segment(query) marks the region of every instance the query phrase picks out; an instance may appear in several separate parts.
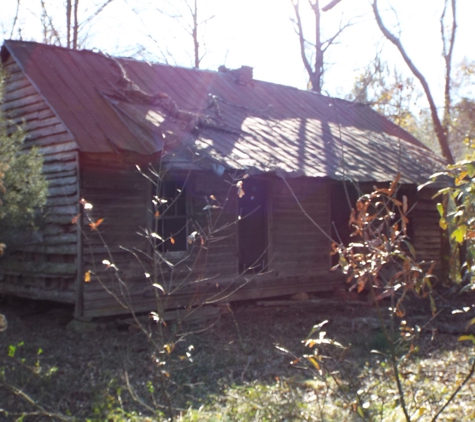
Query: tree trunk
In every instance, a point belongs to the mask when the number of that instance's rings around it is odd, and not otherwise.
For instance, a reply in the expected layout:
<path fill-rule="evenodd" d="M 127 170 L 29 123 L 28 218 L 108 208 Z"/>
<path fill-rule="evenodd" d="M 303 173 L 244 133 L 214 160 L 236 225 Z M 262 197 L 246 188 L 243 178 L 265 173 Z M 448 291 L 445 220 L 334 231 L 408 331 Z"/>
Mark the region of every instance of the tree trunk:
<path fill-rule="evenodd" d="M 322 48 L 321 35 L 321 13 L 319 5 L 319 0 L 314 0 L 316 1 L 310 3 L 315 15 L 315 61 L 313 74 L 311 79 L 312 85 L 312 91 L 316 92 L 321 94 L 324 65 L 324 53 Z"/>
<path fill-rule="evenodd" d="M 78 15 L 78 6 L 79 0 L 75 0 L 74 3 L 74 8 L 73 12 L 74 16 L 73 15 L 74 20 L 73 33 L 73 43 L 72 48 L 77 50 L 78 46 L 78 34 L 79 30 Z"/>
<path fill-rule="evenodd" d="M 448 128 L 444 126 L 439 117 L 437 112 L 437 108 L 428 84 L 426 79 L 417 68 L 409 57 L 400 40 L 395 36 L 385 27 L 378 9 L 377 2 L 379 0 L 374 0 L 372 6 L 376 21 L 382 33 L 389 41 L 395 45 L 408 67 L 421 84 L 428 100 L 434 129 L 443 155 L 447 162 L 450 164 L 454 163 L 454 159 L 450 149 L 449 143 Z M 448 73 L 445 77 L 450 79 L 450 75 Z"/>
<path fill-rule="evenodd" d="M 71 12 L 72 8 L 71 4 L 71 0 L 67 0 L 66 5 L 66 16 L 67 24 L 66 22 L 67 38 L 67 48 L 71 48 Z"/>

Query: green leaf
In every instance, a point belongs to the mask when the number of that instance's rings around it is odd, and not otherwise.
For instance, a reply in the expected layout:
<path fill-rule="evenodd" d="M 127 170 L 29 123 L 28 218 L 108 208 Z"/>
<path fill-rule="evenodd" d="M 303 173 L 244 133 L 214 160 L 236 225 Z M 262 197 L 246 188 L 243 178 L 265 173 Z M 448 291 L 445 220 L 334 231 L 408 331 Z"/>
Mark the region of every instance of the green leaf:
<path fill-rule="evenodd" d="M 475 318 L 472 318 L 467 324 L 467 330 L 471 325 L 475 324 Z"/>
<path fill-rule="evenodd" d="M 360 417 L 364 419 L 365 417 L 364 412 L 361 406 L 358 406 L 357 409 L 357 411 Z"/>
<path fill-rule="evenodd" d="M 435 315 L 437 310 L 435 302 L 432 296 L 432 295 L 429 296 L 430 300 L 430 304 L 432 315 Z"/>
<path fill-rule="evenodd" d="M 412 244 L 409 242 L 405 240 L 403 240 L 404 244 L 406 245 L 409 250 L 409 251 L 413 258 L 414 257 L 416 256 L 416 252 Z"/>
<path fill-rule="evenodd" d="M 472 178 L 475 174 L 475 165 L 472 163 L 468 164 L 467 163 L 466 169 L 467 167 L 467 172 L 470 178 Z"/>
<path fill-rule="evenodd" d="M 472 342 L 475 346 L 475 336 L 472 334 L 468 335 L 463 335 L 458 338 L 458 341 L 472 341 Z"/>
<path fill-rule="evenodd" d="M 16 350 L 16 346 L 12 345 L 9 345 L 8 354 L 9 357 L 13 358 L 15 354 Z"/>
<path fill-rule="evenodd" d="M 439 213 L 442 218 L 444 217 L 444 208 L 442 204 L 441 203 L 437 203 L 437 209 Z"/>
<path fill-rule="evenodd" d="M 455 241 L 458 243 L 462 243 L 464 239 L 467 230 L 467 226 L 463 224 L 455 229 L 451 235 L 451 238 L 456 240 Z"/>

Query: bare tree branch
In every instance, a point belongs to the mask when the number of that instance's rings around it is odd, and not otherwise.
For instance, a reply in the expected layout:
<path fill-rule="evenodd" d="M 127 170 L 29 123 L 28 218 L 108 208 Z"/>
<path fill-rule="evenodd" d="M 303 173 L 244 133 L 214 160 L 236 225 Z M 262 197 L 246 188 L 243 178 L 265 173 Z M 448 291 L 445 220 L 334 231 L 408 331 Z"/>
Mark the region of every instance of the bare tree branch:
<path fill-rule="evenodd" d="M 299 5 L 299 0 L 297 0 L 292 3 L 294 9 L 295 15 L 295 23 L 296 27 L 295 29 L 299 39 L 300 47 L 301 58 L 310 80 L 313 89 L 314 86 L 318 85 L 314 79 L 314 71 L 311 66 L 306 54 L 305 47 L 306 39 L 305 41 L 304 35 L 300 12 Z"/>
<path fill-rule="evenodd" d="M 353 24 L 351 20 L 344 25 L 340 22 L 339 30 L 326 40 L 322 40 L 321 14 L 323 10 L 329 10 L 342 0 L 334 0 L 322 9 L 320 9 L 320 0 L 308 0 L 309 6 L 313 12 L 315 22 L 314 43 L 308 41 L 305 37 L 301 16 L 300 5 L 300 0 L 293 0 L 292 3 L 294 10 L 295 19 L 291 19 L 294 24 L 294 29 L 299 39 L 301 58 L 309 78 L 311 89 L 317 93 L 321 93 L 323 85 L 325 69 L 325 54 L 330 46 L 334 45 L 341 34 L 345 29 Z M 312 52 L 308 55 L 307 48 L 312 46 Z M 313 57 L 313 63 L 311 63 L 311 57 Z"/>
<path fill-rule="evenodd" d="M 322 11 L 325 12 L 330 10 L 334 7 L 339 3 L 342 1 L 340 0 L 332 0 L 331 2 L 322 8 Z"/>
<path fill-rule="evenodd" d="M 457 26 L 456 21 L 456 0 L 450 0 L 452 19 L 452 25 L 450 33 L 450 40 L 447 40 L 444 23 L 447 7 L 448 0 L 445 0 L 444 8 L 440 20 L 442 44 L 443 44 L 443 56 L 445 63 L 446 71 L 445 75 L 444 98 L 444 105 L 443 126 L 448 129 L 451 121 L 450 115 L 451 103 L 451 77 L 452 59 L 456 30 Z"/>
<path fill-rule="evenodd" d="M 79 27 L 82 27 L 87 24 L 95 18 L 114 0 L 107 0 L 94 12 L 87 18 L 82 22 L 79 25 Z"/>
<path fill-rule="evenodd" d="M 73 28 L 73 37 L 72 48 L 77 50 L 78 46 L 78 34 L 79 30 L 78 15 L 79 0 L 74 0 L 73 11 L 73 17 L 74 21 Z"/>
<path fill-rule="evenodd" d="M 14 30 L 18 19 L 20 7 L 20 0 L 17 0 L 17 5 L 15 14 L 10 35 L 10 40 L 13 36 Z"/>
<path fill-rule="evenodd" d="M 53 24 L 53 20 L 47 11 L 46 5 L 44 1 L 45 0 L 41 0 L 41 5 L 42 13 L 41 18 L 43 29 L 43 42 L 47 44 L 51 42 L 51 37 L 55 39 L 58 45 L 60 46 L 62 45 L 61 41 L 61 37 L 60 37 L 58 32 Z"/>
<path fill-rule="evenodd" d="M 323 42 L 322 45 L 322 49 L 324 53 L 325 53 L 330 46 L 336 44 L 336 41 L 343 31 L 349 27 L 350 27 L 355 23 L 351 20 L 345 24 L 340 26 L 339 30 L 331 37 Z"/>
<path fill-rule="evenodd" d="M 449 146 L 448 139 L 448 128 L 444 126 L 439 117 L 437 112 L 437 108 L 430 89 L 426 79 L 414 64 L 408 55 L 399 38 L 398 38 L 387 29 L 382 20 L 377 3 L 378 0 L 373 0 L 372 7 L 376 21 L 382 33 L 391 43 L 395 45 L 407 65 L 415 77 L 418 79 L 422 86 L 429 104 L 432 119 L 437 138 L 439 142 L 443 156 L 444 156 L 448 163 L 453 163 L 454 159 Z"/>

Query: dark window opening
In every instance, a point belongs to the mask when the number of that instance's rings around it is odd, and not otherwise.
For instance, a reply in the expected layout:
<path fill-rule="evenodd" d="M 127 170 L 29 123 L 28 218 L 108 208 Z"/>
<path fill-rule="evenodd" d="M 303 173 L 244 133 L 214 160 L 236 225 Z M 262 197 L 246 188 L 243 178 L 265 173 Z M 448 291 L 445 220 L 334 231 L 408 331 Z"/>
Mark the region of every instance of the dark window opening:
<path fill-rule="evenodd" d="M 350 216 L 352 209 L 356 207 L 356 203 L 360 196 L 366 193 L 371 193 L 374 189 L 374 185 L 370 184 L 364 184 L 357 186 L 350 182 L 345 183 L 332 183 L 331 198 L 332 239 L 338 243 L 343 243 L 346 247 L 351 242 L 358 242 L 358 238 L 350 236 L 354 232 L 354 228 L 349 225 Z M 403 185 L 398 188 L 396 199 L 403 202 L 403 196 L 407 196 L 409 210 L 415 205 L 415 187 L 411 186 Z M 410 212 L 408 214 L 409 223 L 407 226 L 407 234 L 409 242 L 413 243 L 414 232 L 414 228 L 411 222 L 411 217 Z M 332 265 L 336 265 L 339 259 L 338 255 L 332 255 Z M 400 216 L 396 213 L 392 222 L 396 222 L 400 220 Z M 389 184 L 378 184 L 377 187 L 389 187 Z M 398 208 L 394 206 L 394 212 Z M 400 221 L 398 226 L 402 227 Z"/>
<path fill-rule="evenodd" d="M 163 239 L 157 242 L 157 247 L 160 252 L 175 252 L 187 250 L 187 212 L 186 189 L 183 181 L 167 179 L 161 183 L 159 195 L 154 195 L 154 212 L 155 216 L 154 221 L 155 226 L 154 231 Z"/>
<path fill-rule="evenodd" d="M 267 265 L 267 197 L 264 181 L 253 179 L 248 179 L 243 180 L 243 185 L 244 195 L 240 198 L 238 203 L 239 209 L 238 236 L 239 271 L 257 273 L 265 269 Z"/>
<path fill-rule="evenodd" d="M 360 195 L 355 185 L 350 182 L 343 182 L 339 183 L 333 183 L 331 186 L 331 204 L 332 240 L 339 244 L 342 243 L 346 246 L 354 239 L 350 236 L 353 231 L 353 228 L 349 226 L 349 222 L 351 211 L 355 207 L 356 202 Z M 339 259 L 338 255 L 332 255 L 332 265 L 336 265 Z"/>

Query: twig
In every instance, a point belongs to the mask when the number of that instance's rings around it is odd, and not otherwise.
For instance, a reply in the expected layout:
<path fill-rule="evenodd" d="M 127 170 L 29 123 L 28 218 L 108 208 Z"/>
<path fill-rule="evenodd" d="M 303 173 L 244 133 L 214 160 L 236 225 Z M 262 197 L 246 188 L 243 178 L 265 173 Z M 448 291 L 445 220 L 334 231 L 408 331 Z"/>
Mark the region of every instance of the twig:
<path fill-rule="evenodd" d="M 475 360 L 474 358 L 469 372 L 465 378 L 462 383 L 459 384 L 452 394 L 447 400 L 446 402 L 439 410 L 436 414 L 431 421 L 432 422 L 436 421 L 439 416 L 456 396 L 462 388 L 469 380 L 473 375 L 475 371 Z"/>
<path fill-rule="evenodd" d="M 22 398 L 29 403 L 38 409 L 39 409 L 39 412 L 28 413 L 28 415 L 39 415 L 58 419 L 62 421 L 71 421 L 75 419 L 61 414 L 50 412 L 38 403 L 30 396 L 20 389 L 12 385 L 5 382 L 0 383 L 8 389 L 13 393 L 18 396 Z M 0 409 L 3 412 L 7 412 L 3 409 Z M 22 413 L 22 416 L 27 415 Z"/>

